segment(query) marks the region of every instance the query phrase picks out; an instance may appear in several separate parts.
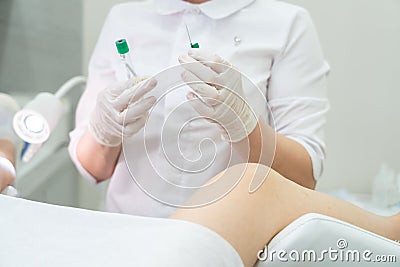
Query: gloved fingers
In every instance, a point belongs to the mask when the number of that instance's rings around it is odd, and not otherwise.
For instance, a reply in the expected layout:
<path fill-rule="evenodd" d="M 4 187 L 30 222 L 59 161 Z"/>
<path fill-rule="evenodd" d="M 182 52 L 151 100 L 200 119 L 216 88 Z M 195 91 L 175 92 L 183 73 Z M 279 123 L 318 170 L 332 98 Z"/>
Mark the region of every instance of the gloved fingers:
<path fill-rule="evenodd" d="M 119 114 L 118 118 L 118 122 L 122 125 L 126 125 L 132 123 L 136 121 L 149 111 L 152 108 L 156 101 L 156 97 L 147 97 L 147 98 L 140 100 L 139 101 L 128 106 L 129 107 Z"/>
<path fill-rule="evenodd" d="M 204 102 L 207 102 L 205 104 L 213 106 L 219 103 L 220 101 L 220 95 L 218 91 L 218 89 L 203 82 L 202 80 L 192 73 L 188 71 L 184 71 L 181 75 L 182 79 L 189 87 L 195 91 L 195 93 L 199 94 L 201 98 Z"/>
<path fill-rule="evenodd" d="M 113 108 L 121 112 L 126 109 L 130 102 L 134 102 L 141 98 L 144 95 L 153 89 L 157 85 L 156 81 L 151 79 L 143 80 L 138 83 L 140 79 L 136 77 L 134 81 L 133 79 L 123 83 L 118 83 L 112 87 L 109 91 L 109 95 L 105 96 L 107 101 L 111 103 Z"/>
<path fill-rule="evenodd" d="M 106 88 L 106 90 L 112 100 L 113 99 L 119 97 L 124 91 L 128 89 L 133 87 L 137 82 L 133 78 L 126 81 L 120 81 L 113 84 Z"/>
<path fill-rule="evenodd" d="M 102 117 L 100 121 L 94 120 L 89 124 L 89 129 L 93 137 L 100 143 L 107 146 L 116 146 L 120 144 L 121 140 L 121 138 L 122 126 L 117 123 L 112 119 L 108 117 Z"/>
<path fill-rule="evenodd" d="M 133 123 L 127 124 L 123 129 L 123 135 L 124 137 L 128 137 L 133 135 L 137 133 L 139 130 L 143 128 L 146 122 L 148 117 L 148 113 L 144 113 L 143 116 L 138 119 Z"/>
<path fill-rule="evenodd" d="M 107 117 L 113 120 L 117 117 L 121 109 L 122 111 L 123 109 L 121 106 L 125 105 L 124 106 L 126 107 L 128 103 L 125 104 L 119 103 L 120 107 L 119 105 L 118 107 L 116 102 L 107 98 L 107 93 L 106 91 L 102 91 L 99 95 L 97 101 L 95 110 L 93 112 L 96 116 L 100 118 Z M 114 107 L 117 106 L 117 108 Z"/>
<path fill-rule="evenodd" d="M 141 97 L 149 90 L 150 90 L 153 83 L 145 84 L 146 86 L 142 87 L 143 83 L 140 87 L 132 86 L 136 81 L 131 80 L 123 83 L 118 83 L 102 91 L 98 96 L 95 110 L 93 111 L 89 126 L 90 131 L 97 141 L 103 145 L 112 147 L 117 146 L 121 143 L 121 139 L 124 128 L 124 118 L 131 109 L 128 108 L 131 101 L 133 89 L 139 89 L 140 97 Z M 138 104 L 138 108 L 132 109 L 134 114 L 136 112 L 144 114 L 155 101 L 154 97 L 152 97 L 150 103 L 145 101 L 149 99 L 142 100 L 144 101 Z M 138 118 L 134 118 L 132 124 L 135 124 Z M 132 126 L 129 128 L 136 127 L 138 126 Z M 140 110 L 141 106 L 144 110 Z"/>
<path fill-rule="evenodd" d="M 223 88 L 227 89 L 231 89 L 236 91 L 241 94 L 241 80 L 242 74 L 227 61 L 216 54 L 210 51 L 203 49 L 191 49 L 188 53 L 193 59 L 197 60 L 218 74 L 210 81 L 205 81 L 220 90 Z M 196 75 L 198 73 L 193 73 Z"/>
<path fill-rule="evenodd" d="M 215 78 L 218 74 L 211 69 L 207 66 L 189 56 L 185 55 L 181 55 L 178 60 L 181 64 L 183 68 L 197 76 L 201 80 L 207 83 L 212 83 L 215 79 Z"/>
<path fill-rule="evenodd" d="M 207 117 L 212 117 L 212 115 L 214 112 L 214 108 L 208 105 L 205 105 L 196 95 L 191 92 L 189 94 L 188 92 L 187 98 L 190 102 L 190 103 L 197 112 L 201 115 Z"/>
<path fill-rule="evenodd" d="M 137 76 L 130 79 L 134 81 L 134 85 L 146 80 L 150 79 L 152 77 L 147 75 L 145 76 Z"/>
<path fill-rule="evenodd" d="M 114 135 L 119 135 L 121 132 L 122 127 L 122 123 L 119 122 L 120 118 L 119 113 L 115 112 L 116 113 L 107 113 L 103 114 L 100 120 L 102 127 L 108 130 L 106 131 Z"/>
<path fill-rule="evenodd" d="M 90 125 L 89 123 L 89 130 L 92 135 L 99 143 L 104 145 L 106 146 L 113 147 L 118 146 L 121 142 L 121 137 L 122 127 L 118 126 L 120 128 L 113 128 L 106 124 L 91 123 Z"/>
<path fill-rule="evenodd" d="M 120 81 L 115 83 L 108 88 L 108 90 L 111 96 L 114 96 L 115 98 L 122 94 L 125 90 L 132 88 L 139 83 L 143 81 L 148 79 L 150 77 L 145 76 L 141 77 L 142 76 L 136 76 L 138 77 L 133 77 L 126 81 Z"/>
<path fill-rule="evenodd" d="M 137 101 L 156 87 L 157 83 L 157 81 L 153 79 L 149 78 L 151 79 L 144 80 L 137 84 L 131 89 L 127 93 L 130 100 L 129 104 L 130 103 L 133 103 Z"/>
<path fill-rule="evenodd" d="M 129 90 L 131 89 L 126 89 L 118 96 L 113 100 L 111 101 L 112 105 L 112 108 L 119 112 L 121 112 L 127 108 L 129 104 L 131 97 L 130 99 L 130 94 Z"/>
<path fill-rule="evenodd" d="M 129 103 L 129 96 L 127 95 L 128 89 L 131 85 L 132 81 L 127 81 L 123 82 L 118 82 L 112 85 L 101 91 L 98 95 L 97 100 L 97 104 L 102 107 L 108 109 L 114 109 L 118 111 L 121 111 L 126 108 L 126 107 Z"/>
<path fill-rule="evenodd" d="M 211 51 L 204 49 L 191 49 L 188 51 L 188 55 L 194 59 L 201 62 L 201 63 L 210 68 L 214 71 L 219 74 L 224 72 L 233 67 L 232 66 L 228 61 L 227 61 L 218 55 Z"/>

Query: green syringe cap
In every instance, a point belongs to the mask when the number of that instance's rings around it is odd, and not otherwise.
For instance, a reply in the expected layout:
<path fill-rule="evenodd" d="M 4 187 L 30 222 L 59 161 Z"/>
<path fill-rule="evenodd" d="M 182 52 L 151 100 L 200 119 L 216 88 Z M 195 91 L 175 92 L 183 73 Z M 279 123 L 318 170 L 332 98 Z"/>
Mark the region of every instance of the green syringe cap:
<path fill-rule="evenodd" d="M 200 48 L 199 43 L 193 43 L 195 44 L 191 44 L 191 48 L 199 48 L 199 46 Z"/>
<path fill-rule="evenodd" d="M 129 52 L 129 47 L 127 43 L 126 39 L 121 39 L 117 41 L 116 42 L 116 46 L 119 54 L 125 54 Z"/>

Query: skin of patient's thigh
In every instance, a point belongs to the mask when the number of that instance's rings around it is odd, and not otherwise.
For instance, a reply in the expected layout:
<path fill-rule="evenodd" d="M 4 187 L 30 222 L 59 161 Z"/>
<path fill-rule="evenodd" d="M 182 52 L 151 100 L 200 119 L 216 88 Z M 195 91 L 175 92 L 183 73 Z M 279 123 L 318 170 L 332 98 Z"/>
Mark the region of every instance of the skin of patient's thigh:
<path fill-rule="evenodd" d="M 238 178 L 234 175 L 242 174 L 240 181 L 232 191 L 220 200 L 211 204 L 199 208 L 178 210 L 172 217 L 173 218 L 191 221 L 207 227 L 213 230 L 230 242 L 241 255 L 254 255 L 254 259 L 259 248 L 261 247 L 275 235 L 281 227 L 276 226 L 282 223 L 280 218 L 274 215 L 279 214 L 281 207 L 277 204 L 282 196 L 279 192 L 288 185 L 284 178 L 268 167 L 257 164 L 240 164 L 232 167 L 216 176 L 214 179 L 227 179 Z M 260 183 L 261 183 L 254 192 L 250 193 L 249 188 L 252 182 Z"/>

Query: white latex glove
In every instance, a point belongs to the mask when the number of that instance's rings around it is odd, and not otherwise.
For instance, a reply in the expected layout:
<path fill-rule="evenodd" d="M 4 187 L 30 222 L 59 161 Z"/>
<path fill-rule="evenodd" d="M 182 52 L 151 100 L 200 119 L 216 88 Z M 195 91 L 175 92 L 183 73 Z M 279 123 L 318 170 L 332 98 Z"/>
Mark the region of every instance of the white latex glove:
<path fill-rule="evenodd" d="M 4 93 L 0 93 L 0 139 L 6 139 L 12 142 L 12 143 L 17 151 L 22 143 L 22 141 L 16 134 L 13 129 L 13 118 L 16 112 L 19 111 L 20 107 L 12 97 Z"/>
<path fill-rule="evenodd" d="M 134 78 L 126 82 L 116 84 L 100 92 L 97 98 L 96 106 L 92 114 L 89 126 L 90 132 L 99 143 L 111 147 L 115 147 L 120 145 L 122 141 L 122 132 L 125 137 L 130 137 L 139 131 L 145 124 L 148 114 L 149 109 L 154 105 L 156 98 L 152 96 L 145 98 L 142 97 L 153 89 L 157 83 L 155 80 L 142 80 Z"/>
<path fill-rule="evenodd" d="M 242 86 L 242 75 L 229 63 L 214 53 L 201 49 L 190 49 L 188 55 L 179 56 L 179 61 L 186 70 L 182 74 L 182 78 L 196 93 L 189 93 L 187 97 L 191 102 L 196 111 L 201 115 L 221 125 L 224 129 L 224 137 L 231 142 L 238 142 L 244 139 L 253 131 L 257 124 L 258 119 L 248 103 L 245 101 Z M 202 98 L 200 100 L 197 94 Z"/>

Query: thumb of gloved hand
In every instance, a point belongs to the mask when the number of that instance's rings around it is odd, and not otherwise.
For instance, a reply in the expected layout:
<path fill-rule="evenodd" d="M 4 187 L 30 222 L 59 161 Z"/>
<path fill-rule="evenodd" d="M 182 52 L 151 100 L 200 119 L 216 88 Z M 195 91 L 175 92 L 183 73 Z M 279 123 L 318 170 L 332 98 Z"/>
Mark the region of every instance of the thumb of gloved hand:
<path fill-rule="evenodd" d="M 156 101 L 155 96 L 143 97 L 148 93 L 158 84 L 155 80 L 149 79 L 138 82 L 137 77 L 126 82 L 114 84 L 100 92 L 97 97 L 95 109 L 93 110 L 89 125 L 89 130 L 94 138 L 101 144 L 106 146 L 113 147 L 119 146 L 122 141 L 122 136 L 129 137 L 138 132 L 145 124 L 149 111 Z"/>

